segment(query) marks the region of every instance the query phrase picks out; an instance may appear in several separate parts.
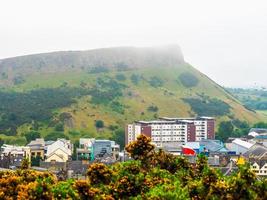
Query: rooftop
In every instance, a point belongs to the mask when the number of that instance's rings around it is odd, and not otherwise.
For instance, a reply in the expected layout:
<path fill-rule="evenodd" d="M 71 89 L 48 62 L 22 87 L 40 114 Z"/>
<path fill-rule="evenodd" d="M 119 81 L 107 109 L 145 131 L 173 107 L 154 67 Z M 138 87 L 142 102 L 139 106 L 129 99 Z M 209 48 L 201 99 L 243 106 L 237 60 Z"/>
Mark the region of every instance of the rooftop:
<path fill-rule="evenodd" d="M 255 145 L 248 150 L 244 155 L 246 157 L 252 158 L 256 158 L 260 159 L 261 158 L 267 154 L 267 147 L 264 146 L 259 144 L 257 144 Z"/>
<path fill-rule="evenodd" d="M 251 128 L 249 132 L 263 133 L 267 133 L 267 129 L 265 128 Z"/>
<path fill-rule="evenodd" d="M 238 145 L 248 149 L 252 147 L 255 143 L 251 143 L 237 138 L 238 139 L 233 140 L 232 143 L 234 143 Z"/>

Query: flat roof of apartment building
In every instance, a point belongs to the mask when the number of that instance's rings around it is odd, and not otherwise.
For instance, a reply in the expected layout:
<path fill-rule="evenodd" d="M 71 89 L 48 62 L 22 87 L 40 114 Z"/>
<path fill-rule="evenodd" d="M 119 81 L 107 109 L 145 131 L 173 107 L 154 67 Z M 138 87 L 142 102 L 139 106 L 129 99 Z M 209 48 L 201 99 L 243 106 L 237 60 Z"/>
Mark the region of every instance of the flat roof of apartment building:
<path fill-rule="evenodd" d="M 193 121 L 187 120 L 171 120 L 173 121 L 169 120 L 154 120 L 152 121 L 135 121 L 135 123 L 144 124 L 148 125 L 151 124 L 178 124 L 176 123 L 182 124 L 193 123 Z"/>
<path fill-rule="evenodd" d="M 199 117 L 186 118 L 182 118 L 170 117 L 161 117 L 158 119 L 167 120 L 193 120 L 191 121 L 196 120 L 212 120 L 216 118 L 212 117 L 201 116 Z"/>

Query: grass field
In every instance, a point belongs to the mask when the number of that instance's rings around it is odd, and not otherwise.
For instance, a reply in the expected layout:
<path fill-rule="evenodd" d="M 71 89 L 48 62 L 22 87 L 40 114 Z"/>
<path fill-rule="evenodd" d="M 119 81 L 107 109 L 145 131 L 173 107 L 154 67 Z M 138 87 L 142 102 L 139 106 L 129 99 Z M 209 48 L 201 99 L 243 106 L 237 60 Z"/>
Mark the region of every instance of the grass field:
<path fill-rule="evenodd" d="M 108 127 L 111 125 L 117 125 L 123 128 L 126 124 L 135 120 L 150 120 L 156 117 L 170 116 L 171 117 L 185 117 L 197 115 L 192 110 L 189 104 L 185 103 L 182 99 L 186 97 L 193 98 L 203 94 L 212 98 L 220 99 L 230 105 L 231 111 L 228 116 L 221 116 L 217 117 L 217 124 L 221 121 L 229 119 L 229 116 L 235 118 L 253 123 L 267 119 L 267 113 L 259 112 L 252 112 L 244 108 L 239 101 L 234 98 L 226 92 L 218 85 L 189 65 L 185 65 L 180 67 L 170 68 L 149 68 L 118 72 L 112 71 L 108 73 L 103 73 L 93 74 L 82 72 L 69 72 L 53 74 L 35 74 L 27 77 L 24 83 L 19 85 L 14 85 L 8 89 L 18 92 L 25 92 L 36 89 L 43 88 L 59 87 L 63 85 L 66 87 L 80 87 L 81 83 L 86 83 L 84 87 L 93 88 L 98 77 L 104 78 L 108 76 L 115 80 L 117 74 L 124 74 L 127 80 L 118 81 L 126 86 L 121 97 L 117 99 L 124 107 L 124 114 L 116 112 L 110 106 L 104 105 L 95 105 L 90 102 L 91 96 L 85 96 L 77 100 L 77 103 L 65 108 L 60 109 L 55 111 L 55 117 L 62 112 L 66 112 L 71 114 L 74 127 L 69 127 L 65 124 L 65 134 L 74 140 L 81 136 L 86 137 L 110 138 L 113 132 Z M 190 88 L 183 86 L 177 77 L 184 72 L 188 72 L 194 75 L 199 81 L 197 86 Z M 25 142 L 23 135 L 29 127 L 26 124 L 18 129 L 19 134 L 17 138 L 0 135 L 2 137 L 7 138 L 21 144 Z M 152 87 L 149 82 L 152 77 L 158 77 L 163 81 L 163 85 L 159 87 Z M 40 130 L 42 136 L 46 135 L 54 129 L 44 124 Z M 105 128 L 100 130 L 95 129 L 95 120 L 103 120 L 105 124 Z M 131 81 L 132 74 L 137 74 L 142 77 L 137 85 Z M 159 107 L 157 112 L 151 112 L 146 109 L 151 105 Z M 79 135 L 70 135 L 68 132 L 72 130 L 78 131 Z"/>

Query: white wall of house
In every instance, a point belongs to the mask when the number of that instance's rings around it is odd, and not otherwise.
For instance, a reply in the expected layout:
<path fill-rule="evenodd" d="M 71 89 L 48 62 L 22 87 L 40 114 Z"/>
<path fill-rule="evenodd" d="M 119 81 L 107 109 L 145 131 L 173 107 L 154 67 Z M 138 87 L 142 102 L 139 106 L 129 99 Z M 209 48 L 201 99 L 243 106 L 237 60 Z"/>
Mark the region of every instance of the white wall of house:
<path fill-rule="evenodd" d="M 261 167 L 255 162 L 251 165 L 251 170 L 258 176 L 267 176 L 267 163 Z"/>
<path fill-rule="evenodd" d="M 69 144 L 70 146 L 69 141 L 65 140 L 61 140 L 61 139 L 56 141 L 50 145 L 49 145 L 45 148 L 47 148 L 46 154 L 47 158 L 51 153 L 60 148 L 61 149 L 64 151 L 70 156 L 72 155 L 72 150 L 69 146 Z"/>
<path fill-rule="evenodd" d="M 232 143 L 231 148 L 231 150 L 236 152 L 236 154 L 243 154 L 247 152 L 248 150 L 249 149 L 245 147 L 238 144 Z"/>
<path fill-rule="evenodd" d="M 53 161 L 58 162 L 67 162 L 69 158 L 69 154 L 61 149 L 59 148 L 60 149 L 56 149 L 55 151 L 48 155 L 48 156 L 45 161 L 45 162 L 49 162 Z"/>

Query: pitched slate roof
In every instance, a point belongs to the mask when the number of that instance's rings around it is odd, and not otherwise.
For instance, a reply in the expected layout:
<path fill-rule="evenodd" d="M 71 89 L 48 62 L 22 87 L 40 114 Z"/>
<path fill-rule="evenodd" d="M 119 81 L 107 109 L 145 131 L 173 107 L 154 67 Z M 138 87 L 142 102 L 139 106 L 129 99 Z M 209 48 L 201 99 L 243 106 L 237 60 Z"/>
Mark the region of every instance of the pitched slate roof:
<path fill-rule="evenodd" d="M 267 133 L 267 129 L 265 128 L 251 128 L 249 132 L 263 133 Z"/>
<path fill-rule="evenodd" d="M 248 150 L 244 155 L 245 157 L 252 158 L 262 159 L 265 156 L 267 156 L 267 147 L 264 146 L 259 144 L 257 144 L 255 145 Z"/>

